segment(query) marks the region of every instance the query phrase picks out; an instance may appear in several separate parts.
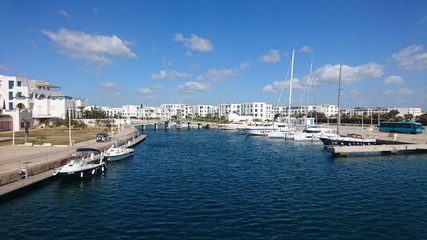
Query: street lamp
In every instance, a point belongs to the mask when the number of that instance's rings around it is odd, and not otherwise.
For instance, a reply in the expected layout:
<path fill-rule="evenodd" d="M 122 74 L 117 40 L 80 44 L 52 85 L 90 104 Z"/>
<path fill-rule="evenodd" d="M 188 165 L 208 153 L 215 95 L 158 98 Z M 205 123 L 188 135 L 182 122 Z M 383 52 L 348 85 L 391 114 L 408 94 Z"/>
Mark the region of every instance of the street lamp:
<path fill-rule="evenodd" d="M 68 113 L 69 111 L 68 117 L 69 123 L 68 121 L 69 127 L 69 144 L 70 148 L 72 146 L 71 127 L 71 108 L 69 104 L 68 109 Z"/>

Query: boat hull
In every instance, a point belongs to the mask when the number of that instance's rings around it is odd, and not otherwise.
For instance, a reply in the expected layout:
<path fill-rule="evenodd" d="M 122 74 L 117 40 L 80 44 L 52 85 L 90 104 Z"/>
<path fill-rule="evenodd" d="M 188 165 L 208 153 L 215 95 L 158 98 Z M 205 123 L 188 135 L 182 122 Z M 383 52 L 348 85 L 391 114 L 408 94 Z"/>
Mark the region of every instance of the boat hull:
<path fill-rule="evenodd" d="M 95 176 L 104 174 L 106 172 L 107 168 L 105 163 L 101 163 L 101 164 L 94 165 L 94 166 L 82 169 L 61 169 L 54 171 L 53 175 L 63 178 L 72 179 L 85 178 L 89 178 Z"/>
<path fill-rule="evenodd" d="M 129 153 L 120 154 L 122 155 L 108 156 L 107 159 L 109 161 L 117 161 L 128 158 L 132 156 L 133 156 L 134 152 L 127 152 Z"/>
<path fill-rule="evenodd" d="M 376 143 L 377 142 L 373 139 L 363 139 L 344 137 L 334 138 L 320 137 L 319 139 L 322 141 L 325 146 L 337 145 L 338 146 L 356 146 L 371 145 L 375 145 Z"/>

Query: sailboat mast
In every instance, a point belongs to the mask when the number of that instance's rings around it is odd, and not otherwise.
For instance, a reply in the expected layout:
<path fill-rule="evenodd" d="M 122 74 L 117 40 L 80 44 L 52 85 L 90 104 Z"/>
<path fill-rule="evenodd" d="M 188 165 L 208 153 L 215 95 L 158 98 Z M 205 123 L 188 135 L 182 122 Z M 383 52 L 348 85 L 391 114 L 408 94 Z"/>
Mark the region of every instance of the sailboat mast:
<path fill-rule="evenodd" d="M 306 110 L 306 114 L 305 117 L 307 122 L 308 112 L 309 100 L 309 96 L 311 88 L 312 74 L 312 60 L 310 63 L 310 69 L 309 82 L 307 88 L 308 88 L 307 93 L 307 97 Z"/>
<path fill-rule="evenodd" d="M 294 54 L 295 50 L 293 50 L 292 53 L 291 67 L 290 84 L 289 96 L 288 109 L 288 124 L 292 123 L 291 122 L 291 106 L 292 92 L 293 78 L 294 62 Z"/>
<path fill-rule="evenodd" d="M 340 102 L 341 82 L 342 65 L 343 64 L 340 64 L 339 77 L 338 94 L 338 104 L 337 102 L 338 108 L 337 125 L 337 133 L 339 136 L 339 127 L 341 123 L 340 112 Z"/>

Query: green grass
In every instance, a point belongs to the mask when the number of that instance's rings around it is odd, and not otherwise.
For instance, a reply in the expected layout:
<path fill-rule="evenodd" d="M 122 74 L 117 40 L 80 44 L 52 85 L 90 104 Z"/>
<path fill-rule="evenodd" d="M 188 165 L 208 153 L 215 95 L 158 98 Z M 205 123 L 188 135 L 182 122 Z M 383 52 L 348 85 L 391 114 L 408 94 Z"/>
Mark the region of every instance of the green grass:
<path fill-rule="evenodd" d="M 69 132 L 68 128 L 60 127 L 62 128 L 46 128 L 30 130 L 28 135 L 29 137 L 28 141 L 33 144 L 37 145 L 45 143 L 51 143 L 54 145 L 69 145 Z M 76 143 L 90 140 L 95 139 L 97 133 L 104 132 L 110 133 L 109 128 L 87 128 L 85 129 L 72 129 L 71 134 L 73 139 Z M 8 140 L 4 140 L 0 141 L 0 146 L 12 145 L 13 132 L 0 132 L 0 138 L 8 138 Z M 15 132 L 15 144 L 25 144 L 25 131 Z"/>

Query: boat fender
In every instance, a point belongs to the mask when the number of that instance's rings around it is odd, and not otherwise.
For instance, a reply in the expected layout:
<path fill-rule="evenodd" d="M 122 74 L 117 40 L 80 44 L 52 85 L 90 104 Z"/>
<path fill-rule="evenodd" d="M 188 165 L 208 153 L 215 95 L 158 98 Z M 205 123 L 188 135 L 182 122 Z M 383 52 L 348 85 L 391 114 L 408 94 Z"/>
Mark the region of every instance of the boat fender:
<path fill-rule="evenodd" d="M 83 178 L 83 172 L 81 172 L 80 176 Z"/>
<path fill-rule="evenodd" d="M 104 172 L 104 165 L 102 168 L 102 172 Z"/>
<path fill-rule="evenodd" d="M 92 170 L 92 175 L 95 174 L 95 169 Z"/>

